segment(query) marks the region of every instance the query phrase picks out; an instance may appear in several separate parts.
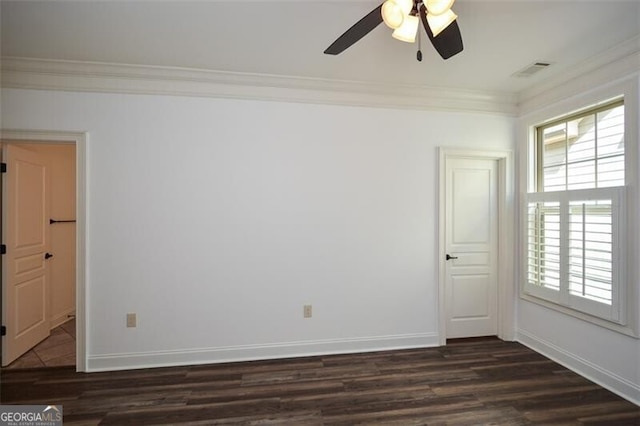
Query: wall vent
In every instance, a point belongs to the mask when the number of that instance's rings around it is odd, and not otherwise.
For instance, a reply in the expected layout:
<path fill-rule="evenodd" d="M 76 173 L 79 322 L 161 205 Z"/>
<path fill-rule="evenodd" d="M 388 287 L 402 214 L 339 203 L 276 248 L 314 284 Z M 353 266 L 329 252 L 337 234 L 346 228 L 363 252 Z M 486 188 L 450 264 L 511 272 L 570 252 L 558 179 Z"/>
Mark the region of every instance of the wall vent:
<path fill-rule="evenodd" d="M 545 69 L 552 64 L 549 62 L 545 62 L 539 61 L 531 64 L 513 74 L 514 77 L 524 78 L 529 77 Z"/>

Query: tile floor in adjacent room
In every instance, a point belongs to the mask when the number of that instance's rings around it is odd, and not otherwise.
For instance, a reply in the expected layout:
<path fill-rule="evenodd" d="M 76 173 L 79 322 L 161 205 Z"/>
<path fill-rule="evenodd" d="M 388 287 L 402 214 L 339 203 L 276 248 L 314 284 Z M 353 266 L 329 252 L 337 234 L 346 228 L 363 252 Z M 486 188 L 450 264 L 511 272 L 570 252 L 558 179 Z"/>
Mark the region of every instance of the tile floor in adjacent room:
<path fill-rule="evenodd" d="M 76 364 L 75 354 L 76 348 L 76 341 L 75 337 L 76 327 L 76 322 L 74 318 L 51 330 L 51 335 L 5 368 L 10 369 L 38 368 L 47 367 L 68 366 Z"/>

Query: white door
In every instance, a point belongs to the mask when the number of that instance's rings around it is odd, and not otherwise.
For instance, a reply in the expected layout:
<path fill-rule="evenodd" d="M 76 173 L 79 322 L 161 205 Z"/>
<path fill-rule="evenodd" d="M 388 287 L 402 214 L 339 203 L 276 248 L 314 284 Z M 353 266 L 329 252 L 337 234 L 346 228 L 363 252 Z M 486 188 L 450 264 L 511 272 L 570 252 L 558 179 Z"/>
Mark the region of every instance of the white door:
<path fill-rule="evenodd" d="M 44 161 L 38 153 L 6 143 L 3 147 L 3 158 L 7 165 L 7 170 L 3 179 L 3 206 L 4 212 L 3 237 L 6 248 L 6 254 L 2 256 L 3 323 L 6 327 L 6 334 L 3 338 L 2 351 L 2 366 L 7 365 L 34 346 L 50 334 L 47 293 L 48 289 L 46 261 L 48 221 L 47 184 L 47 169 Z"/>
<path fill-rule="evenodd" d="M 448 157 L 445 164 L 445 249 L 446 253 L 445 282 L 446 338 L 455 338 L 497 335 L 498 288 L 497 281 L 498 226 L 498 161 L 486 159 L 452 158 Z"/>

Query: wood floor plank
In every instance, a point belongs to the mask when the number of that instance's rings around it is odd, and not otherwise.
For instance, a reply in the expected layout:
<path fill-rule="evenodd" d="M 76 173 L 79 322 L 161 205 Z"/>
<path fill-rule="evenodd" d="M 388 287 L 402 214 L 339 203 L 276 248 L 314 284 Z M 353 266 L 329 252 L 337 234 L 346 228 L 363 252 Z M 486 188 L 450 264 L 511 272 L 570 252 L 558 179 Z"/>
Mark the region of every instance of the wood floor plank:
<path fill-rule="evenodd" d="M 252 399 L 267 398 L 274 395 L 274 387 L 271 385 L 260 385 L 246 386 L 237 387 L 221 390 L 200 390 L 192 391 L 189 400 L 189 404 L 202 404 Z M 304 382 L 289 383 L 278 387 L 278 398 L 303 397 L 307 395 L 312 395 L 318 398 L 322 398 L 342 392 L 345 387 L 340 380 Z"/>
<path fill-rule="evenodd" d="M 447 407 L 443 406 L 436 408 L 429 406 L 422 406 L 381 411 L 356 413 L 349 413 L 337 416 L 328 416 L 323 414 L 326 424 L 333 425 L 376 424 L 387 424 L 393 422 L 406 422 L 411 419 L 419 419 L 425 424 L 450 424 L 473 425 L 500 424 L 507 421 L 512 422 L 517 421 L 517 424 L 524 424 L 527 420 L 513 409 L 496 409 L 490 410 L 475 402 L 469 400 L 464 402 L 454 403 Z"/>
<path fill-rule="evenodd" d="M 444 347 L 285 359 L 85 374 L 66 368 L 27 370 L 2 370 L 0 384 L 0 404 L 62 404 L 65 425 L 80 426 L 113 425 L 344 425 L 365 424 L 404 425 L 536 425 L 640 425 L 640 408 L 518 343 L 504 342 L 495 338 L 453 339 Z"/>
<path fill-rule="evenodd" d="M 485 404 L 498 404 L 502 403 L 509 404 L 515 404 L 524 401 L 530 401 L 537 398 L 544 397 L 554 398 L 561 395 L 566 394 L 582 393 L 591 391 L 597 389 L 602 389 L 597 385 L 593 384 L 572 386 L 567 383 L 567 386 L 559 387 L 546 387 L 542 389 L 534 390 L 523 390 L 517 391 L 508 389 L 504 392 L 482 393 L 476 394 L 477 398 Z"/>
<path fill-rule="evenodd" d="M 587 416 L 578 418 L 578 421 L 585 425 L 589 425 L 593 426 L 598 425 L 635 426 L 640 425 L 640 420 L 638 416 L 638 411 L 629 410 L 631 411 L 624 412 L 608 413 L 604 414 Z"/>
<path fill-rule="evenodd" d="M 102 420 L 104 415 L 95 416 L 88 418 L 81 418 L 73 416 L 65 416 L 64 423 L 65 426 L 98 426 Z"/>
<path fill-rule="evenodd" d="M 640 411 L 637 407 L 631 406 L 625 401 L 620 399 L 615 401 L 607 401 L 601 402 L 593 401 L 586 404 L 575 403 L 569 406 L 565 405 L 560 407 L 546 408 L 541 407 L 537 409 L 524 412 L 525 416 L 530 420 L 537 423 L 548 423 L 552 421 L 559 421 L 573 419 L 578 419 L 586 417 L 602 415 L 613 412 L 617 413 L 634 412 L 639 416 L 638 419 L 640 421 Z"/>
<path fill-rule="evenodd" d="M 271 416 L 280 414 L 280 400 L 274 397 L 251 400 L 234 401 L 225 403 L 202 404 L 196 405 L 185 405 L 180 407 L 162 406 L 137 408 L 121 412 L 109 412 L 100 425 L 136 425 L 140 426 L 173 423 L 184 421 L 197 421 L 215 419 L 232 419 L 236 417 L 253 416 Z"/>
<path fill-rule="evenodd" d="M 549 374 L 542 376 L 529 376 L 518 379 L 504 379 L 504 378 L 489 380 L 486 378 L 479 378 L 465 381 L 448 383 L 438 383 L 433 385 L 433 389 L 438 395 L 445 396 L 463 394 L 479 394 L 484 393 L 522 391 L 527 390 L 547 388 L 551 386 L 560 386 L 564 384 L 575 384 L 576 380 Z M 582 380 L 576 383 L 584 383 Z"/>
<path fill-rule="evenodd" d="M 191 367 L 186 374 L 189 376 L 193 375 L 206 376 L 214 376 L 222 374 L 246 374 L 266 372 L 270 373 L 283 370 L 297 370 L 321 368 L 325 365 L 320 357 L 302 358 L 289 359 L 288 363 L 284 364 L 279 360 L 252 361 L 241 363 L 228 363 L 199 365 Z"/>
<path fill-rule="evenodd" d="M 171 391 L 148 393 L 143 393 L 135 395 L 118 395 L 102 396 L 98 398 L 89 397 L 91 398 L 80 397 L 71 407 L 67 406 L 64 410 L 64 414 L 75 415 L 88 415 L 96 411 L 105 412 L 127 412 L 142 408 L 155 407 L 178 407 L 186 405 L 190 399 L 190 391 L 175 391 Z"/>

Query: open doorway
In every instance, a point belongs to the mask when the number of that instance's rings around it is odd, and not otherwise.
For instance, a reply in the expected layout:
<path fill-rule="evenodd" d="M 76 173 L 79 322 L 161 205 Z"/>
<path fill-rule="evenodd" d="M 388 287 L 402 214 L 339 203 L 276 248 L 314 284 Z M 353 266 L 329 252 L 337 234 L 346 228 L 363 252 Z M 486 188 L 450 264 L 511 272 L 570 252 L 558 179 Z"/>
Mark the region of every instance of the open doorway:
<path fill-rule="evenodd" d="M 6 333 L 2 338 L 2 366 L 22 368 L 75 365 L 77 371 L 85 371 L 85 300 L 84 262 L 85 218 L 85 135 L 79 133 L 6 131 L 2 130 L 3 159 L 8 173 L 3 173 L 2 238 L 7 252 L 2 257 L 2 320 Z"/>
<path fill-rule="evenodd" d="M 5 168 L 3 173 L 4 199 L 2 204 L 3 240 L 7 248 L 4 257 L 4 294 L 7 299 L 6 311 L 6 332 L 2 356 L 3 367 L 14 368 L 31 368 L 75 365 L 75 242 L 76 238 L 75 223 L 75 144 L 53 144 L 3 143 L 2 149 Z"/>

